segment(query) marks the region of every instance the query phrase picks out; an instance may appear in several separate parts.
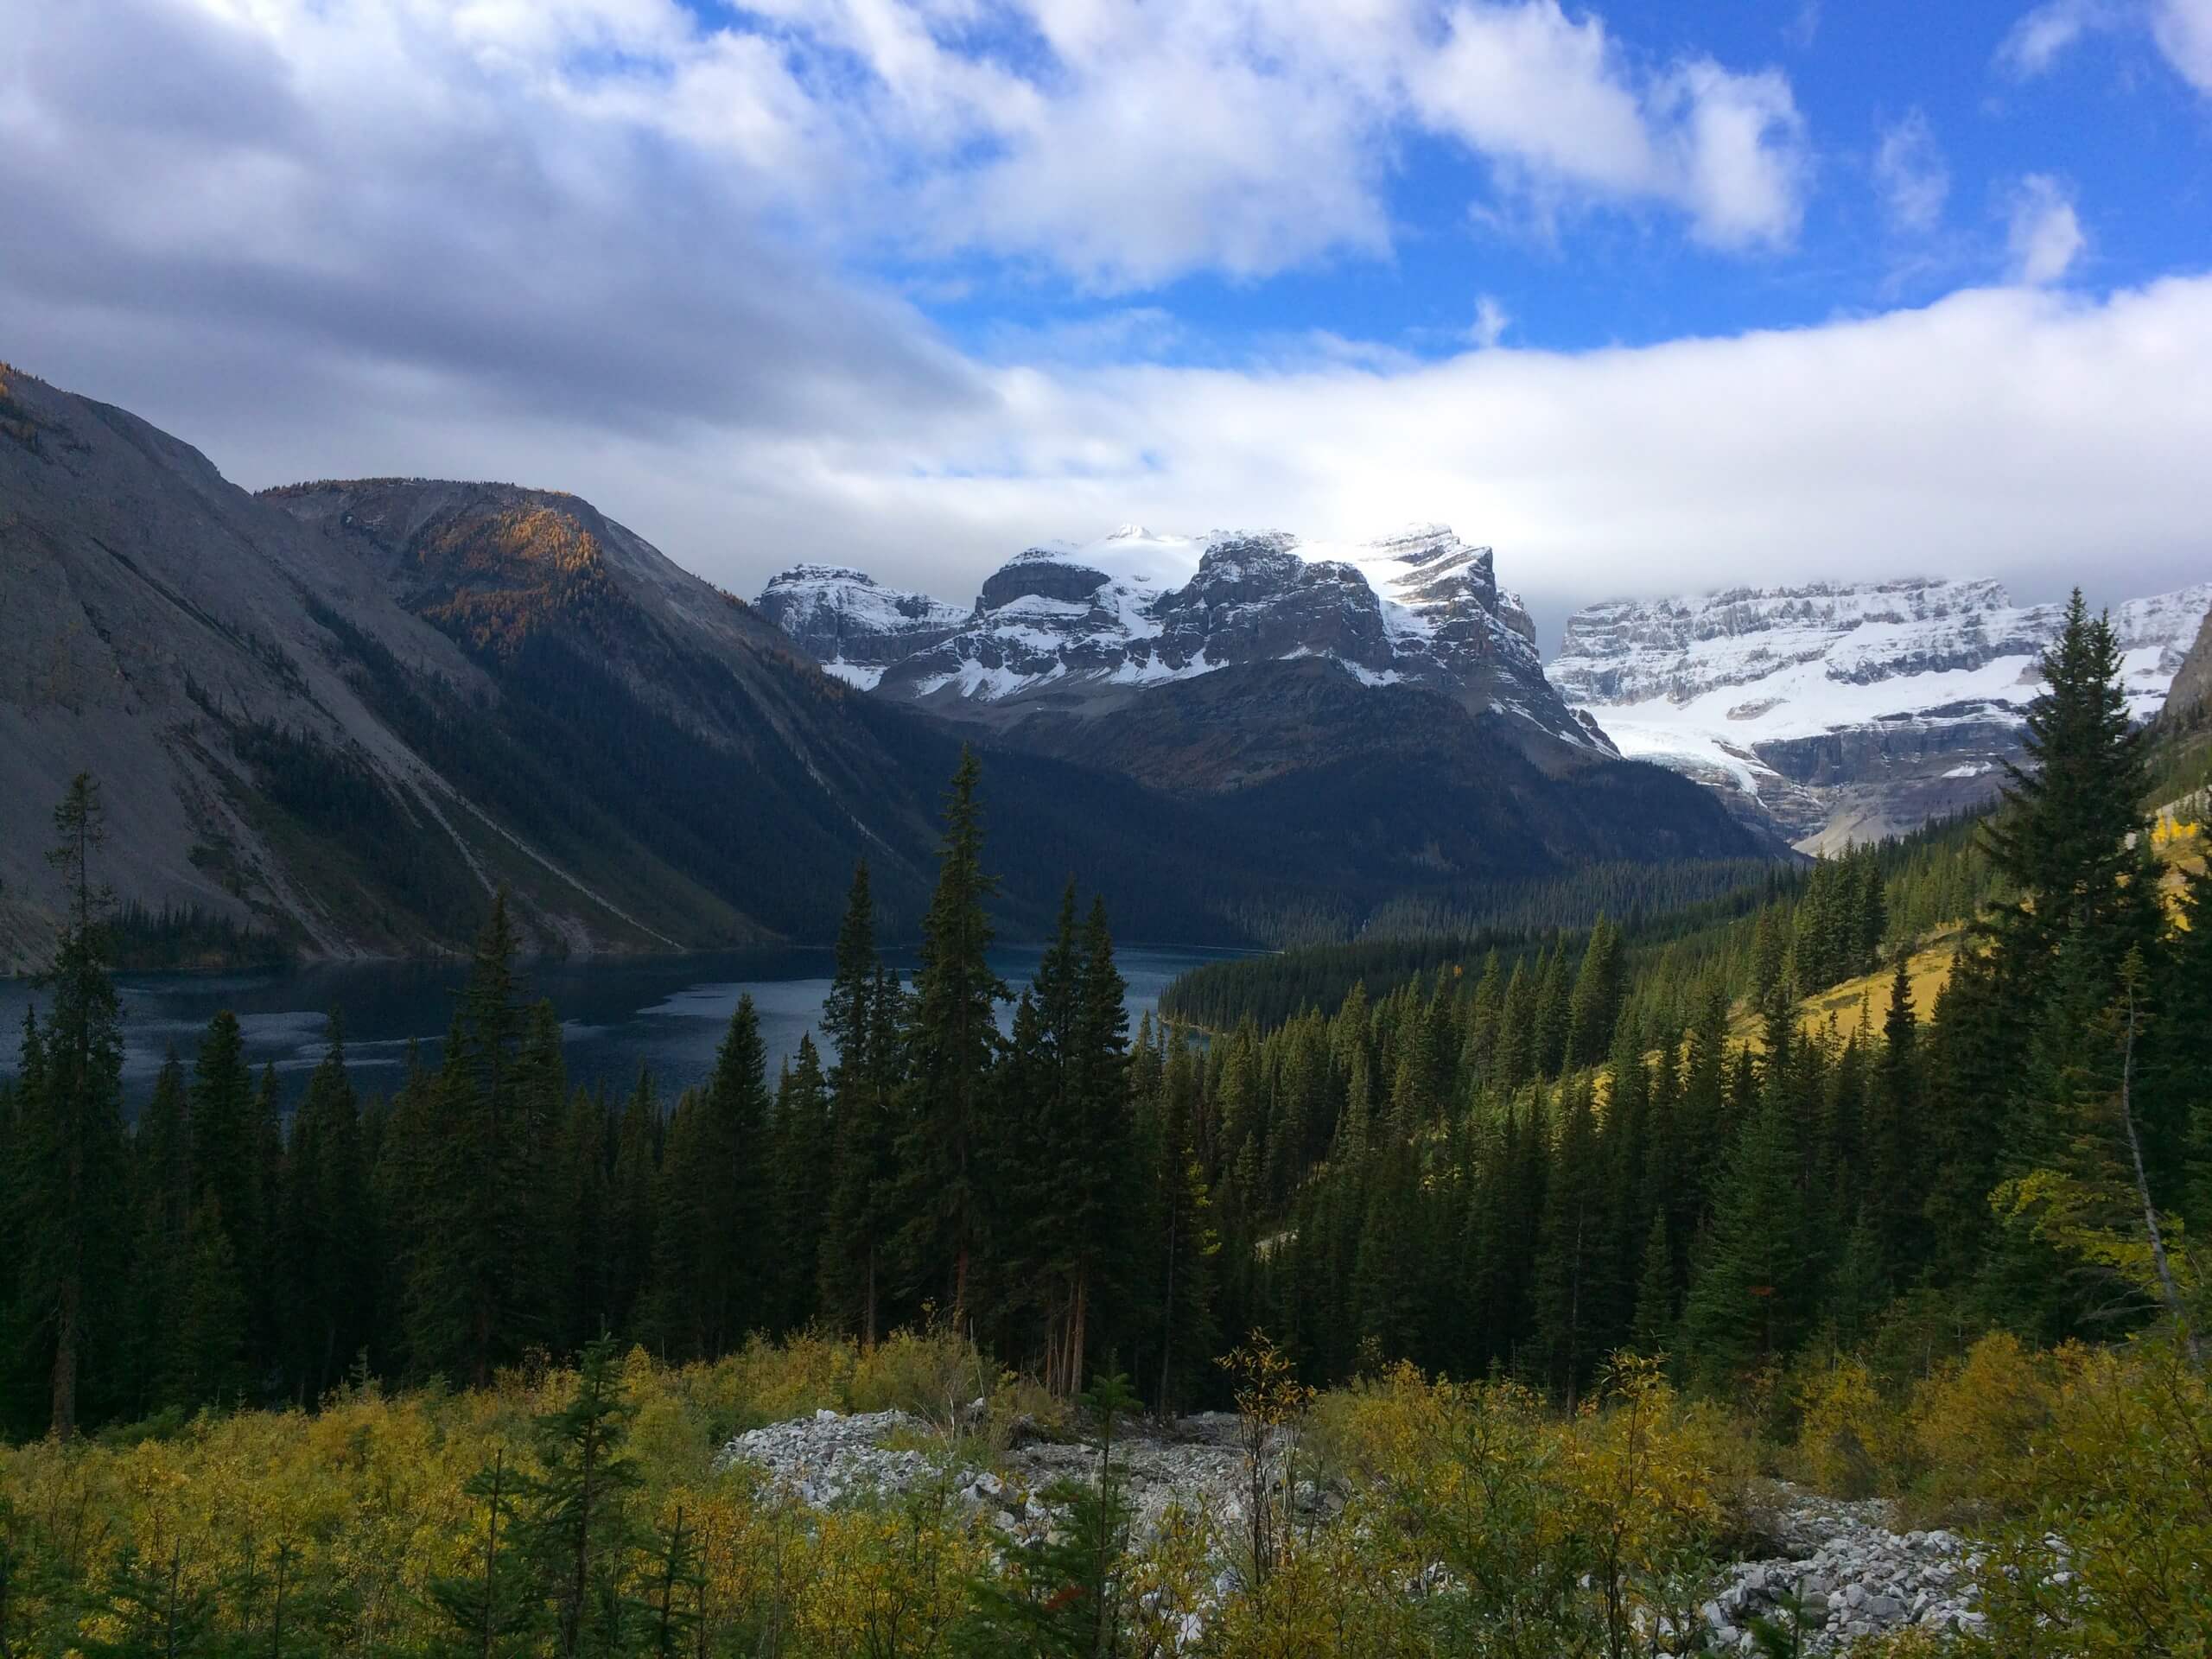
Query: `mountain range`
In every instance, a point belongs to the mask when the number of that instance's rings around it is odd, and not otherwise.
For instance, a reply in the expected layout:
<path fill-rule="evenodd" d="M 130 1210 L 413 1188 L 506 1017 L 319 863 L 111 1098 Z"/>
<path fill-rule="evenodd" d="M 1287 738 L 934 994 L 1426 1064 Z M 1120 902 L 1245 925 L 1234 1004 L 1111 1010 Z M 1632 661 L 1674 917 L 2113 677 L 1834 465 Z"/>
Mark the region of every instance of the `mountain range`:
<path fill-rule="evenodd" d="M 1295 747 L 1261 741 L 1268 713 L 1238 693 L 1251 685 L 1305 683 L 1307 699 L 1339 706 L 1352 694 L 1402 688 L 1448 702 L 1460 718 L 1554 774 L 1614 757 L 1611 742 L 1569 709 L 1545 677 L 1531 620 L 1516 596 L 1497 585 L 1491 550 L 1466 543 L 1444 525 L 1425 525 L 1365 543 L 1309 543 L 1282 531 L 1169 537 L 1132 524 L 1084 546 L 1058 545 L 1024 550 L 988 577 L 969 611 L 925 595 L 888 590 L 852 569 L 801 563 L 776 576 L 760 596 L 759 609 L 834 674 L 881 699 L 917 707 L 1035 751 L 1090 755 L 1167 788 L 1240 788 L 1313 762 L 1326 735 L 1300 717 Z M 1236 741 L 1219 741 L 1217 728 L 1234 717 Z"/>
<path fill-rule="evenodd" d="M 0 366 L 0 964 L 42 956 L 59 896 L 41 859 L 48 809 L 79 768 L 102 779 L 111 830 L 101 866 L 123 899 L 257 926 L 310 957 L 454 949 L 504 887 L 535 950 L 658 951 L 830 937 L 854 861 L 869 860 L 889 937 L 912 937 L 931 881 L 939 796 L 965 742 L 979 753 L 1002 926 L 1041 934 L 1070 875 L 1103 892 L 1124 937 L 1258 944 L 1318 917 L 1339 932 L 1409 894 L 1441 900 L 1603 861 L 1743 858 L 1772 849 L 1689 782 L 1615 754 L 1543 680 L 1525 613 L 1497 587 L 1488 555 L 1438 531 L 1353 550 L 1304 549 L 1283 537 L 1111 537 L 1094 550 L 1042 550 L 1008 563 L 969 613 L 883 592 L 849 571 L 793 572 L 757 606 L 713 588 L 575 495 L 508 485 L 396 478 L 313 482 L 249 495 L 186 443 L 126 413 Z"/>
<path fill-rule="evenodd" d="M 1918 579 L 1864 584 L 1817 584 L 1592 606 L 1574 613 L 1547 672 L 1568 702 L 1599 722 L 1624 754 L 1660 762 L 1709 785 L 1749 820 L 1775 823 L 1801 849 L 1816 852 L 1897 833 L 1989 798 L 2002 783 L 2004 763 L 2018 758 L 2026 707 L 2040 688 L 2039 658 L 2061 631 L 2063 605 L 2015 606 L 1995 582 Z M 2111 611 L 2133 712 L 2144 721 L 2158 713 L 2212 603 L 2212 582 L 2128 602 Z"/>

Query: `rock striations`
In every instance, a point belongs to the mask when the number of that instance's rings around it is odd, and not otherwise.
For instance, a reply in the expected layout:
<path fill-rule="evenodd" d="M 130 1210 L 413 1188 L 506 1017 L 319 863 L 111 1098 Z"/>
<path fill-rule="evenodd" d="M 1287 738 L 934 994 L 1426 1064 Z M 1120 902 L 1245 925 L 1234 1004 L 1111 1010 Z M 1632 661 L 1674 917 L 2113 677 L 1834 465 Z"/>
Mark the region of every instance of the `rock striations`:
<path fill-rule="evenodd" d="M 1863 585 L 1820 584 L 1589 607 L 1571 618 L 1548 674 L 1569 704 L 1594 718 L 1625 754 L 1658 761 L 1713 786 L 1748 817 L 1772 818 L 1808 851 L 1898 832 L 1989 798 L 2018 750 L 2025 708 L 2039 688 L 2038 659 L 2059 632 L 2063 607 L 2014 607 L 2000 585 L 1986 581 L 1908 580 Z M 2157 713 L 2212 596 L 2211 582 L 2114 608 L 2130 696 L 2139 719 Z"/>

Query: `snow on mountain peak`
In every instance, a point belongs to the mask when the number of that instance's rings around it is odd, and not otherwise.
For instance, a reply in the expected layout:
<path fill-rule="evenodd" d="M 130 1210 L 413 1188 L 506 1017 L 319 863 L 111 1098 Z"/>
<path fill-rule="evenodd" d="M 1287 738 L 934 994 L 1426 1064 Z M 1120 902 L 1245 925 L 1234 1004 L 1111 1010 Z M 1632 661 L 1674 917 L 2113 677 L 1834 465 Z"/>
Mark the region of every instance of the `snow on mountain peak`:
<path fill-rule="evenodd" d="M 1497 588 L 1491 550 L 1464 543 L 1447 525 L 1424 523 L 1367 542 L 1307 541 L 1283 530 L 1218 531 L 1194 537 L 1128 524 L 1081 546 L 1054 543 L 1023 550 L 986 579 L 969 613 L 911 595 L 893 595 L 833 566 L 802 566 L 771 584 L 763 608 L 826 663 L 880 669 L 868 683 L 877 692 L 944 709 L 1012 705 L 1049 693 L 1055 707 L 1249 663 L 1313 658 L 1332 662 L 1363 686 L 1415 683 L 1450 694 L 1475 711 L 1495 710 L 1526 721 L 1579 747 L 1605 747 L 1545 683 L 1529 620 L 1516 597 Z M 860 639 L 872 620 L 884 637 Z"/>
<path fill-rule="evenodd" d="M 1624 753 L 1659 761 L 1751 798 L 1816 847 L 1898 830 L 1987 796 L 2018 748 L 2024 710 L 2040 686 L 2039 659 L 2063 626 L 2063 606 L 2017 607 L 1997 582 L 1916 577 L 1873 583 L 1826 582 L 1587 607 L 1570 620 L 1548 674 L 1570 705 L 1592 714 Z M 2212 583 L 2119 606 L 2113 613 L 2132 704 L 2139 718 L 2156 712 L 2212 592 Z"/>

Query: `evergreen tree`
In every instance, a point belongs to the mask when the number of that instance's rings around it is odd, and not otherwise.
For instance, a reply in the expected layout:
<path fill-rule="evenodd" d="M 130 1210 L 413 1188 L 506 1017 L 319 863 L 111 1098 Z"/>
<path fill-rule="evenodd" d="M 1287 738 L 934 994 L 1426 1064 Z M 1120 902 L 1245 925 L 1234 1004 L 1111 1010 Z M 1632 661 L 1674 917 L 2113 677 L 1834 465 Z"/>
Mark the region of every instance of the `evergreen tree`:
<path fill-rule="evenodd" d="M 772 1180 L 774 1243 L 767 1265 L 772 1270 L 773 1295 L 768 1319 L 772 1329 L 788 1332 L 806 1324 L 812 1313 L 833 1176 L 834 1132 L 830 1091 L 811 1035 L 802 1035 L 796 1058 L 784 1075 L 775 1099 Z"/>
<path fill-rule="evenodd" d="M 1664 1211 L 1654 1213 L 1643 1245 L 1630 1339 L 1636 1352 L 1655 1357 L 1666 1351 L 1675 1327 L 1676 1289 L 1672 1251 Z"/>
<path fill-rule="evenodd" d="M 130 1368 L 133 1401 L 142 1414 L 159 1404 L 188 1404 L 171 1395 L 167 1386 L 178 1338 L 187 1229 L 192 1206 L 189 1106 L 185 1071 L 174 1047 L 170 1049 L 130 1142 L 134 1167 L 132 1198 L 136 1211 L 131 1254 Z"/>
<path fill-rule="evenodd" d="M 649 1222 L 652 1236 L 650 1267 L 634 1324 L 640 1339 L 664 1361 L 682 1364 L 709 1355 L 703 1297 L 702 1249 L 715 1224 L 714 1181 L 705 1146 L 707 1107 L 699 1090 L 686 1090 L 667 1122 L 660 1166 L 652 1194 Z"/>
<path fill-rule="evenodd" d="M 856 867 L 837 941 L 834 976 L 823 1008 L 822 1031 L 836 1052 L 829 1077 L 832 1120 L 830 1175 L 817 1266 L 817 1303 L 830 1318 L 874 1346 L 885 1305 L 888 1253 L 897 1221 L 894 1202 L 893 1082 L 903 1056 L 899 1036 L 904 1000 L 896 976 L 887 972 L 878 952 L 868 867 L 864 861 Z"/>
<path fill-rule="evenodd" d="M 996 1125 L 987 1121 L 988 1074 L 1001 1045 L 994 1008 L 1008 993 L 987 961 L 993 932 L 983 906 L 998 885 L 982 868 L 979 767 L 972 751 L 965 750 L 945 802 L 938 884 L 925 922 L 908 1033 L 906 1123 L 898 1141 L 906 1217 L 900 1239 L 910 1269 L 918 1281 L 940 1284 L 955 1323 L 964 1325 L 970 1313 L 971 1279 L 988 1243 L 984 1233 L 989 1198 L 982 1182 Z"/>
<path fill-rule="evenodd" d="M 1763 1360 L 1786 1350 L 1809 1313 L 1806 1297 L 1808 1262 L 1802 1241 L 1802 1194 L 1797 1183 L 1802 1164 L 1784 1101 L 1777 1096 L 1760 1102 L 1745 1124 L 1727 1162 L 1717 1195 L 1712 1228 L 1699 1256 L 1682 1313 L 1681 1333 L 1688 1358 L 1700 1377 L 1714 1386 L 1726 1385 Z"/>
<path fill-rule="evenodd" d="M 1573 1080 L 1561 1088 L 1559 1123 L 1550 1154 L 1551 1173 L 1546 1186 L 1534 1288 L 1542 1379 L 1552 1390 L 1571 1401 L 1577 1396 L 1603 1346 L 1602 1310 L 1611 1287 L 1607 1244 L 1610 1230 L 1604 1208 L 1598 1141 L 1587 1078 Z"/>
<path fill-rule="evenodd" d="M 569 1099 L 556 1154 L 556 1178 L 551 1185 L 559 1200 L 560 1216 L 555 1239 L 563 1242 L 558 1327 L 564 1351 L 575 1353 L 610 1327 L 613 1317 L 610 1296 L 609 1124 L 606 1099 L 595 1090 L 577 1089 Z"/>
<path fill-rule="evenodd" d="M 483 1507 L 484 1535 L 481 1546 L 472 1546 L 462 1571 L 429 1580 L 429 1596 L 449 1625 L 441 1646 L 446 1659 L 518 1659 L 528 1651 L 541 1610 L 514 1540 L 525 1482 L 500 1452 L 465 1485 L 465 1493 Z"/>
<path fill-rule="evenodd" d="M 610 1335 L 589 1343 L 579 1358 L 575 1393 L 567 1404 L 537 1419 L 532 1429 L 543 1471 L 534 1482 L 518 1543 L 533 1565 L 540 1591 L 551 1605 L 556 1650 L 565 1659 L 622 1659 L 636 1643 L 644 1613 L 630 1592 L 629 1578 L 640 1538 L 629 1505 L 641 1477 L 626 1446 L 635 1409 L 626 1399 L 616 1342 Z"/>
<path fill-rule="evenodd" d="M 533 1098 L 519 1055 L 522 1021 L 512 972 L 516 944 L 502 892 L 477 942 L 469 975 L 448 1031 L 441 1065 L 410 1128 L 405 1324 L 408 1349 L 419 1372 L 444 1371 L 482 1386 L 496 1365 L 513 1360 L 528 1341 L 546 1332 L 548 1295 L 539 1246 L 531 1227 L 545 1166 L 540 1103 Z"/>
<path fill-rule="evenodd" d="M 620 1116 L 607 1193 L 605 1242 L 607 1266 L 607 1329 L 619 1332 L 634 1331 L 652 1274 L 661 1120 L 657 1092 L 650 1071 L 641 1065 L 637 1082 Z"/>
<path fill-rule="evenodd" d="M 1569 1001 L 1567 1064 L 1573 1068 L 1596 1065 L 1605 1058 L 1611 1043 L 1624 990 L 1618 931 L 1602 915 L 1592 931 Z"/>
<path fill-rule="evenodd" d="M 1884 1275 L 1922 1257 L 1921 1228 L 1925 1190 L 1921 1116 L 1924 1107 L 1918 1027 L 1912 998 L 1909 948 L 1897 951 L 1883 1027 L 1883 1043 L 1868 1090 L 1863 1131 L 1866 1154 L 1859 1181 L 1864 1192 L 1870 1245 Z"/>
<path fill-rule="evenodd" d="M 1566 1063 L 1571 1012 L 1571 995 L 1565 938 L 1557 939 L 1545 958 L 1542 974 L 1535 993 L 1533 1040 L 1535 1075 L 1548 1079 L 1559 1076 Z"/>
<path fill-rule="evenodd" d="M 2044 690 L 2029 706 L 2021 764 L 2006 764 L 2005 809 L 1985 831 L 1984 844 L 1991 863 L 2019 897 L 1998 908 L 1997 935 L 2008 966 L 2021 975 L 2031 995 L 2041 990 L 2062 941 L 2078 938 L 2103 979 L 2115 983 L 2120 964 L 2130 950 L 2151 947 L 2158 925 L 2148 842 L 2141 803 L 2150 786 L 2141 735 L 2132 724 L 2122 675 L 2119 642 L 2107 618 L 2090 616 L 2078 588 L 2071 597 L 2060 638 L 2043 660 Z"/>
<path fill-rule="evenodd" d="M 698 1264 L 702 1351 L 716 1354 L 734 1350 L 747 1333 L 770 1322 L 768 1260 L 771 1220 L 770 1105 L 766 1077 L 766 1052 L 753 1000 L 744 994 L 730 1019 L 704 1098 L 701 1141 L 702 1182 L 688 1194 L 696 1234 L 690 1251 Z"/>
<path fill-rule="evenodd" d="M 282 1252 L 286 1278 L 283 1304 L 290 1338 L 292 1373 L 305 1399 L 316 1400 L 337 1383 L 353 1358 L 371 1344 L 374 1307 L 376 1231 L 358 1103 L 346 1068 L 340 1022 L 334 1014 L 328 1019 L 327 1054 L 312 1074 L 296 1117 L 285 1165 L 285 1223 Z"/>
<path fill-rule="evenodd" d="M 51 964 L 41 979 L 51 999 L 42 1032 L 27 1027 L 19 1093 L 22 1165 L 16 1192 L 16 1319 L 13 1325 L 43 1360 L 49 1430 L 64 1440 L 76 1433 L 82 1395 L 89 1392 L 96 1403 L 124 1379 L 101 1376 L 100 1364 L 124 1347 L 108 1319 L 121 1280 L 122 1206 L 126 1165 L 120 1118 L 121 1008 L 108 969 L 106 920 L 113 899 L 94 877 L 93 861 L 105 838 L 105 814 L 97 782 L 79 772 L 54 813 L 57 843 L 48 857 L 62 876 L 67 901 L 66 918 Z"/>

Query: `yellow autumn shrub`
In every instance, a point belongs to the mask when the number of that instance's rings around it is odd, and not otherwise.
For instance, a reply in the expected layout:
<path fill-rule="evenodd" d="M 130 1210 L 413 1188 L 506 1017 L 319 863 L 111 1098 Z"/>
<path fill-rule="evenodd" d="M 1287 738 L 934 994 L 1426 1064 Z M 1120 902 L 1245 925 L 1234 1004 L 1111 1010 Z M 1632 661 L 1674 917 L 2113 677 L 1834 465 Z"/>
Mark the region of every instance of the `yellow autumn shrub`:
<path fill-rule="evenodd" d="M 1914 1443 L 1923 1469 L 1916 1490 L 1913 1508 L 1934 1518 L 1980 1526 L 2028 1510 L 2035 1500 L 2031 1459 L 2037 1440 L 2049 1434 L 2063 1373 L 2083 1358 L 2083 1350 L 2064 1350 L 2055 1355 L 2031 1351 L 2008 1332 L 1986 1335 L 1959 1361 L 1944 1364 L 1916 1388 L 1910 1411 Z"/>
<path fill-rule="evenodd" d="M 1818 1490 L 1849 1499 L 1897 1492 L 1910 1476 L 1915 1433 L 1908 1414 L 1885 1395 L 1866 1363 L 1854 1357 L 1832 1354 L 1820 1366 L 1800 1377 L 1797 1392 L 1799 1428 L 1794 1448 L 1794 1472 Z"/>

